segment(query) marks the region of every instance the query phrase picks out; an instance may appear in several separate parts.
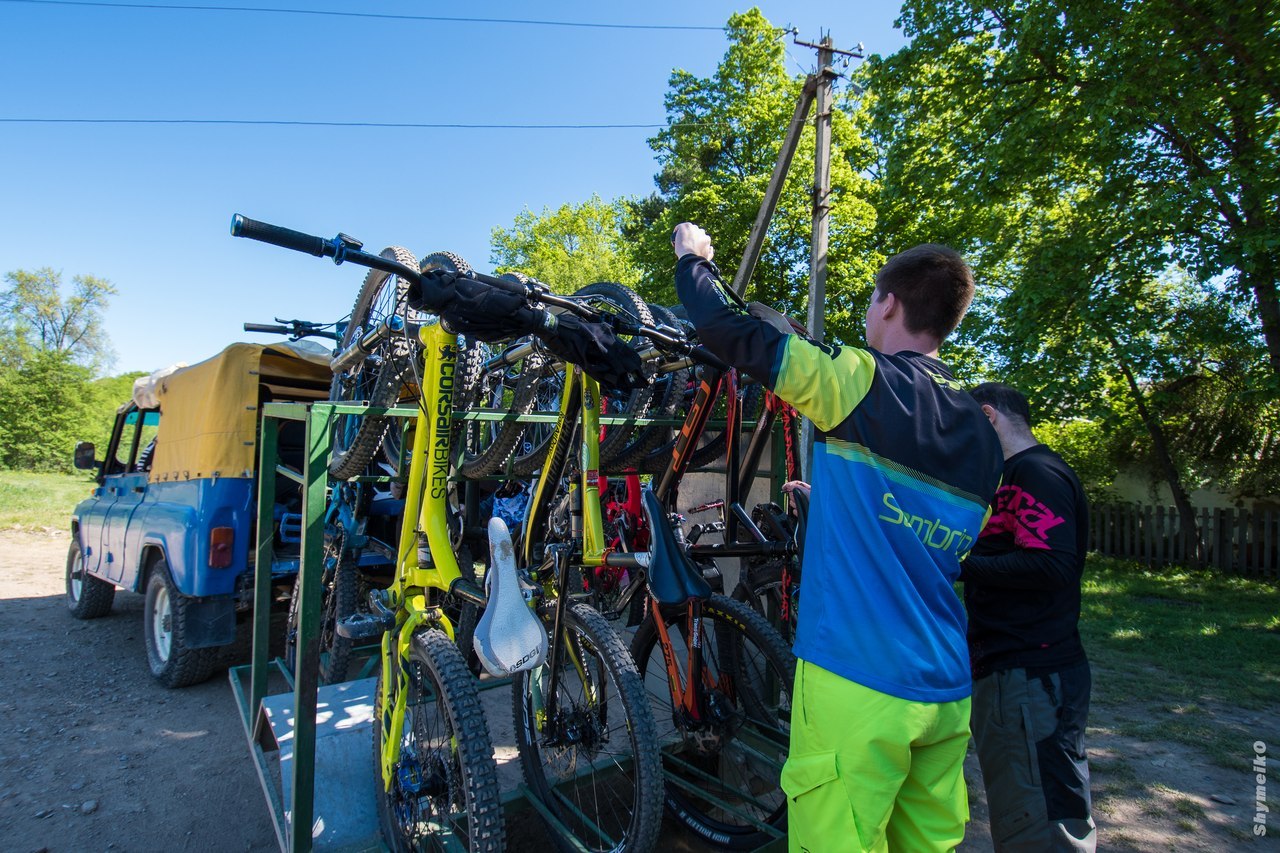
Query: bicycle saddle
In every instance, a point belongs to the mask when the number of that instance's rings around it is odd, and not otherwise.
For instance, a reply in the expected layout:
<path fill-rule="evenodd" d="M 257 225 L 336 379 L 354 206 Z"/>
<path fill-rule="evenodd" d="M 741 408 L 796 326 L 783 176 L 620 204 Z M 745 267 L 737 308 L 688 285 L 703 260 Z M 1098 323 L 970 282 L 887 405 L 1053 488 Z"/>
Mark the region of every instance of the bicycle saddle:
<path fill-rule="evenodd" d="M 501 518 L 495 516 L 489 520 L 488 532 L 492 559 L 487 580 L 489 590 L 487 604 L 475 630 L 473 646 L 479 660 L 490 675 L 503 676 L 538 666 L 545 660 L 548 644 L 547 632 L 524 597 L 519 580 L 514 549 L 507 525 Z"/>
<path fill-rule="evenodd" d="M 649 526 L 650 536 L 650 564 L 648 570 L 649 589 L 652 596 L 662 605 L 680 605 L 692 599 L 708 599 L 712 593 L 711 587 L 677 542 L 670 520 L 662 508 L 651 488 L 645 488 L 642 495 L 642 502 Z"/>

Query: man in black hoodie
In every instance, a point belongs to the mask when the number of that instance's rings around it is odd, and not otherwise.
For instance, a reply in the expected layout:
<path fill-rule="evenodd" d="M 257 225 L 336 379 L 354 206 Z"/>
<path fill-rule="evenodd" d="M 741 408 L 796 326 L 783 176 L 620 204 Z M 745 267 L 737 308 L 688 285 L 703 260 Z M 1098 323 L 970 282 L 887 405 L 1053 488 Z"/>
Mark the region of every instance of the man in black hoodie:
<path fill-rule="evenodd" d="M 960 570 L 969 621 L 968 638 L 974 683 L 971 724 L 989 801 L 993 839 L 997 853 L 1096 850 L 1096 831 L 1091 815 L 1089 775 L 1084 739 L 1091 686 L 1091 672 L 1078 632 L 1082 573 L 1087 545 L 1088 506 L 1080 482 L 1065 460 L 1031 436 L 1029 404 L 1019 391 L 1000 383 L 984 383 L 971 392 L 995 428 L 1005 459 L 1003 478 L 990 519 Z"/>

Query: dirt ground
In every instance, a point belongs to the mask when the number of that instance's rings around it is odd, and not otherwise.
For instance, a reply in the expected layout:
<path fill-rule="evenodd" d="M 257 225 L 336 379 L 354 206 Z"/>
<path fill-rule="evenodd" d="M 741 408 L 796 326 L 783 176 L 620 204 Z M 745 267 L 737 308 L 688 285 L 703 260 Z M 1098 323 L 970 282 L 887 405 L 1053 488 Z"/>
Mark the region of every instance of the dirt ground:
<path fill-rule="evenodd" d="M 268 851 L 276 849 L 275 837 L 225 672 L 196 687 L 172 691 L 158 686 L 147 672 L 142 636 L 142 596 L 119 591 L 112 613 L 99 621 L 79 622 L 69 616 L 62 601 L 67 534 L 0 531 L 0 732 L 0 851 Z M 1108 696 L 1096 706 L 1088 733 L 1100 850 L 1230 850 L 1261 840 L 1252 836 L 1254 784 L 1252 742 L 1242 742 L 1239 769 L 1222 768 L 1196 749 L 1170 741 L 1142 742 L 1120 733 L 1117 721 L 1139 708 L 1126 708 L 1122 686 L 1108 683 L 1106 672 L 1095 672 L 1095 697 Z M 971 753 L 967 772 L 973 816 L 962 851 L 991 850 L 987 813 L 976 762 Z M 1280 713 L 1245 714 L 1219 709 L 1276 750 Z M 672 837 L 663 847 L 669 850 L 697 850 L 688 838 Z M 1271 838 L 1280 833 L 1280 817 L 1271 816 Z M 517 847 L 534 850 L 542 846 L 529 838 Z"/>

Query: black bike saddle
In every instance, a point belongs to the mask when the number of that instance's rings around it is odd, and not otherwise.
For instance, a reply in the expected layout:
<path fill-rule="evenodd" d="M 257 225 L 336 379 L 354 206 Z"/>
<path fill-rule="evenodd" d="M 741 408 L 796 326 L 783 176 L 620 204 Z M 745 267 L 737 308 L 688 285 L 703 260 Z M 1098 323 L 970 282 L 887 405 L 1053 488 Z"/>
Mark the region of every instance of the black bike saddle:
<path fill-rule="evenodd" d="M 646 487 L 642 494 L 642 502 L 649 526 L 650 540 L 650 564 L 648 570 L 649 593 L 662 605 L 681 605 L 692 599 L 708 599 L 712 593 L 711 587 L 677 542 L 670 520 L 652 490 Z"/>

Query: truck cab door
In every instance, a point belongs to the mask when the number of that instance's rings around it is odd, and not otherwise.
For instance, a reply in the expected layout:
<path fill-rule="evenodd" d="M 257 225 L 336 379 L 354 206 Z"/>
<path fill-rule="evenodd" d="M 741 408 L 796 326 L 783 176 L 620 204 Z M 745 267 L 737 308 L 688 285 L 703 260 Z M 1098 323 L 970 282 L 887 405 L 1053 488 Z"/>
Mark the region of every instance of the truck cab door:
<path fill-rule="evenodd" d="M 102 542 L 103 559 L 102 572 L 108 579 L 127 588 L 133 587 L 137 569 L 137 553 L 131 553 L 129 546 L 131 539 L 136 550 L 137 537 L 128 537 L 129 527 L 146 494 L 152 453 L 159 420 L 159 412 L 134 410 L 126 416 L 125 431 L 132 431 L 129 451 L 125 453 L 123 436 L 115 460 L 121 467 L 120 473 L 110 477 L 113 494 L 106 511 Z"/>
<path fill-rule="evenodd" d="M 132 407 L 120 410 L 117 416 L 98 479 L 98 484 L 92 495 L 93 500 L 79 517 L 79 523 L 85 570 L 90 574 L 100 577 L 108 577 L 104 560 L 104 540 L 107 517 L 113 504 L 117 500 L 119 489 L 118 480 L 125 468 L 119 459 L 121 453 L 131 454 L 136 426 L 128 422 Z"/>

